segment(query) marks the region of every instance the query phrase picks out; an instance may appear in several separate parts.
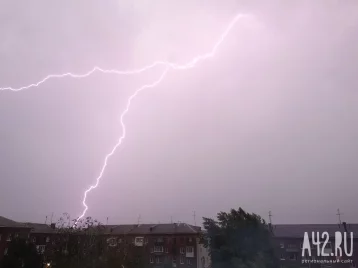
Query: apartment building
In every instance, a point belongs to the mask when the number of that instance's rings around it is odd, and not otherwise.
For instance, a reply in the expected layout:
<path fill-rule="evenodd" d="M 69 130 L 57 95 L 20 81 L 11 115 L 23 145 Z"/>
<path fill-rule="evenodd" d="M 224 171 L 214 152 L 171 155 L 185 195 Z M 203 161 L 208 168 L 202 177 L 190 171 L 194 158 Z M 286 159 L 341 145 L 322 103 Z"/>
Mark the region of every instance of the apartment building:
<path fill-rule="evenodd" d="M 183 268 L 208 268 L 209 258 L 203 247 L 199 243 L 199 239 L 201 232 L 201 228 L 182 223 L 171 223 L 169 224 L 110 225 L 103 226 L 98 234 L 108 250 L 116 251 L 125 250 L 128 257 L 140 257 L 145 267 L 152 268 L 166 267 Z M 62 242 L 70 239 L 75 240 L 80 244 L 88 238 L 82 233 L 74 233 L 70 235 L 61 233 L 55 228 L 55 224 L 50 225 L 34 223 L 20 223 L 1 217 L 0 218 L 0 259 L 7 254 L 8 244 L 13 237 L 20 237 L 25 238 L 35 244 L 39 254 L 43 255 L 44 261 L 50 261 L 55 248 Z"/>
<path fill-rule="evenodd" d="M 43 255 L 44 259 L 44 261 L 49 258 L 50 260 L 53 253 L 53 249 L 56 241 L 59 235 L 56 230 L 55 226 L 56 226 L 54 223 L 50 225 L 45 224 L 33 223 L 25 223 L 23 224 L 27 227 L 31 229 L 30 230 L 28 234 L 29 241 L 36 245 L 37 252 L 42 255 Z"/>
<path fill-rule="evenodd" d="M 306 224 L 274 225 L 270 228 L 272 229 L 274 243 L 277 250 L 277 254 L 282 268 L 297 267 L 308 267 L 312 268 L 317 267 L 335 267 L 356 268 L 356 264 L 358 263 L 358 224 L 347 224 L 343 222 L 342 224 Z M 344 254 L 344 241 L 342 244 L 343 257 L 335 257 L 335 232 L 347 233 L 347 251 L 349 254 L 351 250 L 350 245 L 350 232 L 353 232 L 353 243 L 352 256 L 348 256 Z M 304 235 L 307 231 L 311 250 L 311 256 L 308 256 L 308 250 L 305 251 L 305 256 L 302 256 L 302 251 L 304 240 Z M 317 241 L 317 232 L 320 237 L 320 248 L 324 247 L 324 253 L 329 256 L 318 256 L 317 249 L 317 243 L 312 240 L 312 232 L 316 233 L 315 241 Z M 322 236 L 326 231 L 328 235 L 327 238 Z"/>
<path fill-rule="evenodd" d="M 1 260 L 3 256 L 7 254 L 8 249 L 8 245 L 12 240 L 12 239 L 20 237 L 21 238 L 27 238 L 29 234 L 30 230 L 30 228 L 21 223 L 16 222 L 12 220 L 0 216 L 0 260 Z"/>
<path fill-rule="evenodd" d="M 140 254 L 142 259 L 146 265 L 146 267 L 163 267 L 194 268 L 198 267 L 198 247 L 199 237 L 201 232 L 201 228 L 182 223 L 174 223 L 170 224 L 151 224 L 129 225 L 106 226 L 105 234 L 109 247 L 113 248 L 120 247 L 124 244 L 134 245 L 134 249 L 127 254 Z"/>

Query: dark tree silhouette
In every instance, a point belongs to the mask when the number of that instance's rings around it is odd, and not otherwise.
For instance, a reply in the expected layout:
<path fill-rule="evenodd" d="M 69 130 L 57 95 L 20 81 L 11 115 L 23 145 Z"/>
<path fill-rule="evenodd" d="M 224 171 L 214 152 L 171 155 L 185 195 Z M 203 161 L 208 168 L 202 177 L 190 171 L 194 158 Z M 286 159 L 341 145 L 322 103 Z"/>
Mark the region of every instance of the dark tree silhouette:
<path fill-rule="evenodd" d="M 209 218 L 204 218 L 204 228 L 206 231 L 203 237 L 204 244 L 209 250 L 211 257 L 213 268 L 271 268 L 278 268 L 278 261 L 275 256 L 274 248 L 272 242 L 270 228 L 261 217 L 255 214 L 246 213 L 241 207 L 237 210 L 233 209 L 228 213 L 224 212 L 217 213 L 217 221 Z"/>

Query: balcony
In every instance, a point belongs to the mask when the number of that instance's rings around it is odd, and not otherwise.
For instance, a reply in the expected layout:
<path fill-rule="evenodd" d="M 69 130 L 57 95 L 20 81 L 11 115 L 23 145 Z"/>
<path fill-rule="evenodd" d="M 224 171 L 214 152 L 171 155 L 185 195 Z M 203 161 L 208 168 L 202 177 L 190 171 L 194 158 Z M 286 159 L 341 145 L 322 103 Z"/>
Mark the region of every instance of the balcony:
<path fill-rule="evenodd" d="M 193 258 L 194 256 L 194 247 L 186 247 L 186 255 L 185 253 L 186 257 Z"/>
<path fill-rule="evenodd" d="M 162 246 L 154 246 L 153 251 L 153 253 L 163 253 L 164 251 L 164 247 Z"/>

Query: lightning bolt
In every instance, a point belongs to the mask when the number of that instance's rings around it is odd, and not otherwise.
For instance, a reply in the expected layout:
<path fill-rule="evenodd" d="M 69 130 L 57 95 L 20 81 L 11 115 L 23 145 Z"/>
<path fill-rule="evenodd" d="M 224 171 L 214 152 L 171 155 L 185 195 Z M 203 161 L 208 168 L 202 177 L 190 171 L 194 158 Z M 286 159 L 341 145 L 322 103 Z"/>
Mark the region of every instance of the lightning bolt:
<path fill-rule="evenodd" d="M 96 72 L 99 72 L 107 74 L 128 75 L 132 75 L 141 73 L 158 66 L 164 66 L 165 68 L 159 79 L 151 84 L 144 85 L 136 90 L 129 98 L 125 107 L 125 109 L 121 114 L 120 119 L 120 123 L 122 127 L 122 134 L 110 152 L 105 156 L 103 164 L 95 184 L 90 186 L 84 193 L 84 197 L 82 202 L 84 209 L 81 215 L 76 219 L 75 226 L 79 220 L 84 217 L 88 209 L 88 205 L 86 203 L 88 193 L 89 193 L 98 186 L 107 166 L 110 157 L 115 153 L 117 149 L 122 143 L 126 136 L 126 128 L 124 122 L 124 118 L 130 108 L 132 100 L 142 91 L 146 89 L 155 87 L 161 83 L 170 69 L 177 70 L 186 70 L 194 67 L 201 61 L 206 60 L 215 56 L 218 49 L 239 19 L 250 16 L 245 14 L 238 14 L 233 18 L 209 53 L 197 56 L 185 64 L 180 64 L 163 61 L 156 61 L 153 63 L 142 68 L 124 71 L 108 69 L 104 69 L 96 67 L 86 73 L 82 74 L 65 73 L 63 74 L 52 74 L 37 82 L 29 85 L 17 88 L 8 87 L 0 88 L 0 91 L 8 90 L 16 92 L 40 86 L 40 85 L 53 78 L 62 78 L 66 77 L 77 78 L 85 78 Z"/>

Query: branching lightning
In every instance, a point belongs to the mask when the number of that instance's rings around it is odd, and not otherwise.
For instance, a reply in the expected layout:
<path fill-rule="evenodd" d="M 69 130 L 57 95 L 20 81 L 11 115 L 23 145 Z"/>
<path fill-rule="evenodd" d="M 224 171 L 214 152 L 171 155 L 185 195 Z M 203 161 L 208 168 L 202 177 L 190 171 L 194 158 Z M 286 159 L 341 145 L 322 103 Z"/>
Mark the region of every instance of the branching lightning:
<path fill-rule="evenodd" d="M 126 136 L 126 128 L 124 122 L 124 118 L 129 110 L 132 101 L 142 90 L 155 87 L 161 83 L 170 69 L 177 70 L 186 70 L 194 67 L 201 61 L 214 57 L 219 47 L 225 39 L 239 19 L 246 17 L 249 15 L 238 14 L 229 24 L 219 39 L 215 44 L 210 52 L 206 54 L 200 55 L 194 58 L 186 64 L 180 64 L 163 61 L 156 61 L 153 63 L 142 68 L 138 69 L 124 71 L 116 70 L 108 70 L 96 67 L 86 73 L 82 74 L 65 73 L 63 74 L 52 74 L 37 82 L 29 85 L 17 88 L 8 87 L 0 88 L 0 92 L 6 90 L 15 92 L 36 87 L 38 87 L 47 81 L 53 78 L 62 78 L 66 77 L 77 78 L 85 78 L 96 72 L 99 72 L 107 74 L 128 75 L 132 75 L 141 73 L 158 66 L 163 66 L 165 68 L 159 79 L 151 84 L 144 85 L 136 90 L 129 98 L 125 107 L 125 109 L 121 114 L 120 119 L 120 123 L 122 127 L 122 134 L 110 152 L 105 156 L 103 164 L 98 177 L 96 179 L 96 183 L 88 188 L 84 193 L 84 197 L 82 202 L 84 209 L 81 215 L 77 218 L 76 223 L 82 218 L 84 217 L 88 209 L 88 205 L 86 203 L 88 193 L 98 186 L 107 166 L 109 158 L 113 155 Z"/>

